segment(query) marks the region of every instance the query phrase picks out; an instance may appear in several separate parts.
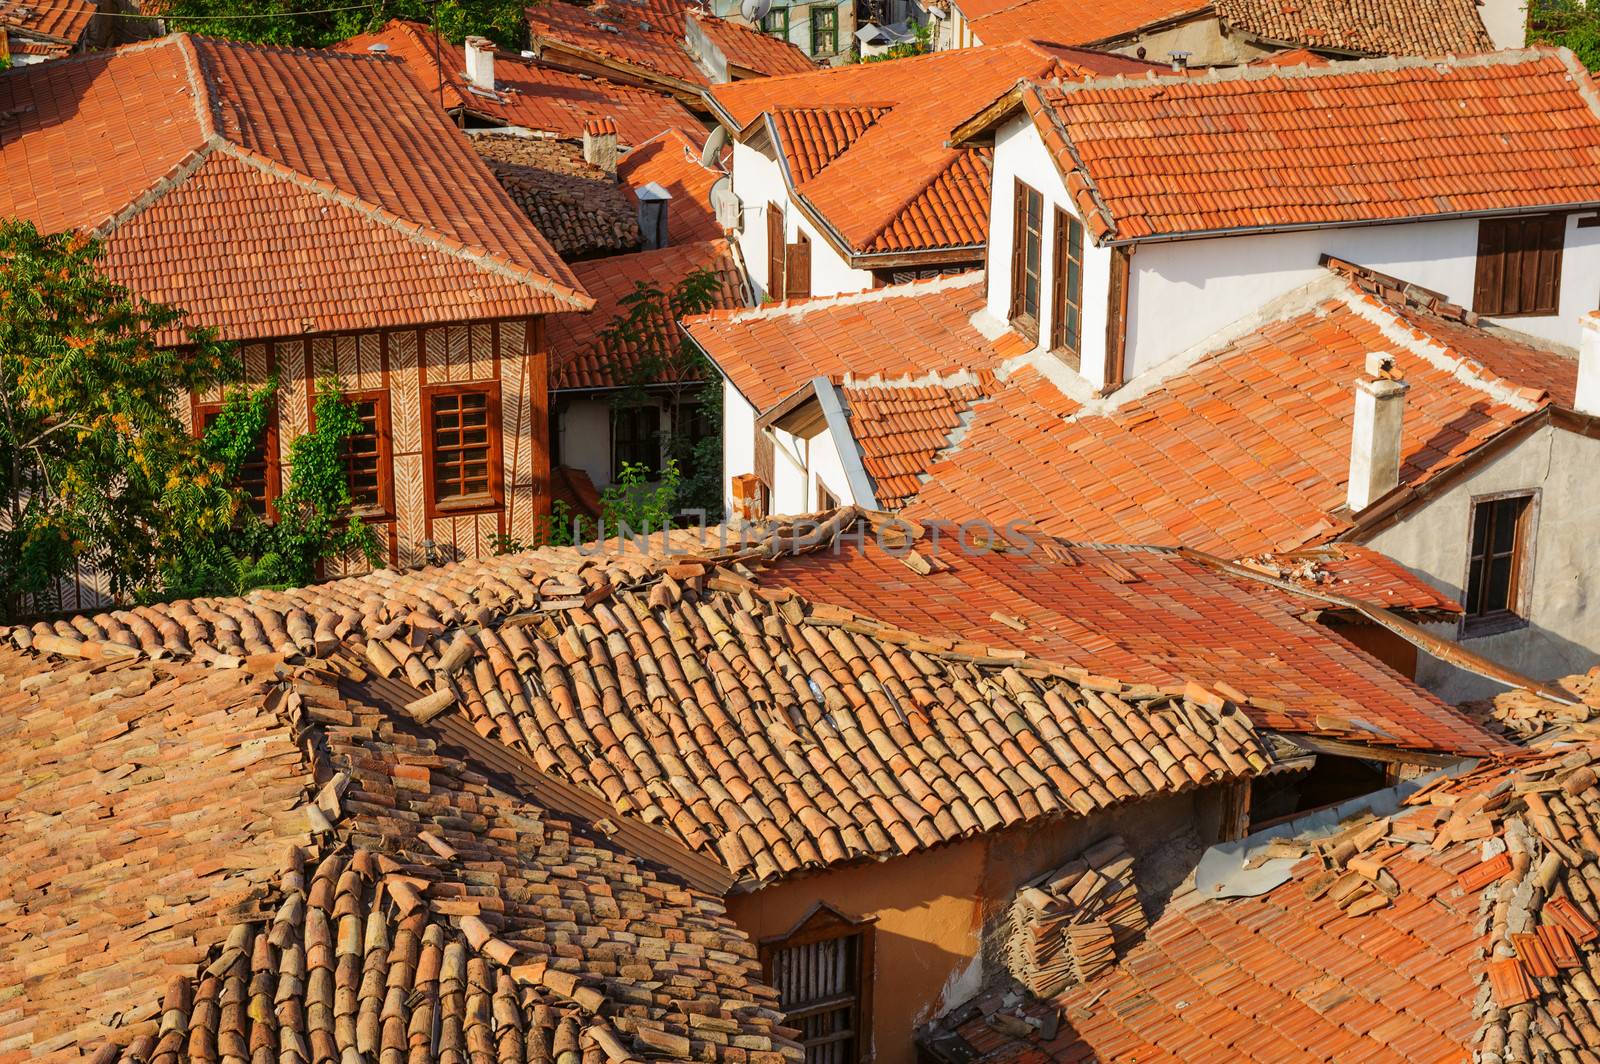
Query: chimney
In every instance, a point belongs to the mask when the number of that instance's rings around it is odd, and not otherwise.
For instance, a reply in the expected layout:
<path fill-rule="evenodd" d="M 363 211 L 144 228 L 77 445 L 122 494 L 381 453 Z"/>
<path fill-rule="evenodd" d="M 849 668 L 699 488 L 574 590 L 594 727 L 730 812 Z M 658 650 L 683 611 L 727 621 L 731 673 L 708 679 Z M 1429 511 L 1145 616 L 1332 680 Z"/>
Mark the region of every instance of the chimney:
<path fill-rule="evenodd" d="M 1408 386 L 1401 380 L 1392 355 L 1376 352 L 1366 355 L 1366 378 L 1356 380 L 1354 422 L 1352 435 L 1347 500 L 1350 511 L 1358 513 L 1398 486 L 1404 401 Z"/>
<path fill-rule="evenodd" d="M 1592 416 L 1600 416 L 1600 311 L 1592 311 L 1580 318 L 1579 365 L 1574 410 Z"/>
<path fill-rule="evenodd" d="M 1172 72 L 1179 73 L 1186 70 L 1191 53 L 1187 51 L 1169 51 L 1169 56 Z"/>
<path fill-rule="evenodd" d="M 643 236 L 644 248 L 648 250 L 667 247 L 669 243 L 668 228 L 668 214 L 672 197 L 670 192 L 658 183 L 651 182 L 637 189 L 635 194 L 639 202 L 638 215 L 639 226 Z"/>
<path fill-rule="evenodd" d="M 495 92 L 494 63 L 495 46 L 489 39 L 479 36 L 466 37 L 465 44 L 466 76 L 473 87 L 486 92 Z"/>
<path fill-rule="evenodd" d="M 617 167 L 618 151 L 618 133 L 615 121 L 610 118 L 591 118 L 585 120 L 583 131 L 583 153 L 586 161 L 610 173 L 615 173 Z"/>

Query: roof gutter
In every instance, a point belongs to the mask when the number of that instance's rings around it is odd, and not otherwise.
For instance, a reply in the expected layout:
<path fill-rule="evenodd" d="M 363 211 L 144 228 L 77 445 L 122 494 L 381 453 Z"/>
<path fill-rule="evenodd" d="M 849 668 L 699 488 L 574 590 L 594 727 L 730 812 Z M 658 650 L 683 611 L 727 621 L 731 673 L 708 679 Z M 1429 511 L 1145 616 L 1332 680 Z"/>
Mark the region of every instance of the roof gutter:
<path fill-rule="evenodd" d="M 1267 585 L 1307 598 L 1354 611 L 1376 624 L 1400 636 L 1434 658 L 1508 687 L 1525 690 L 1565 705 L 1574 705 L 1573 695 L 1559 688 L 1527 677 L 1476 654 L 1455 643 L 1434 635 L 1377 604 L 1283 580 L 1191 548 L 1178 548 L 1179 554 L 1221 572 Z"/>

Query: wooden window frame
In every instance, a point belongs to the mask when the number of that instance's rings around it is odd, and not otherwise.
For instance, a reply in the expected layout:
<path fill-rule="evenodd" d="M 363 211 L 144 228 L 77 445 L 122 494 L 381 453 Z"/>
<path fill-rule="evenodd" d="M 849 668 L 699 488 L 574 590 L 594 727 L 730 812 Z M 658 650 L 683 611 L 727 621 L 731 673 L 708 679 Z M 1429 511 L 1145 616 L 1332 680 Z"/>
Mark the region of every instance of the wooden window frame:
<path fill-rule="evenodd" d="M 839 51 L 839 12 L 838 7 L 820 4 L 811 8 L 809 14 L 811 53 L 812 57 L 837 55 Z M 819 22 L 827 16 L 831 16 L 831 25 L 825 31 L 832 42 L 826 50 L 819 47 Z"/>
<path fill-rule="evenodd" d="M 1464 612 L 1459 624 L 1458 638 L 1472 638 L 1521 629 L 1530 623 L 1536 540 L 1541 493 L 1539 489 L 1525 489 L 1474 496 L 1468 509 L 1466 532 L 1467 550 L 1461 586 Z M 1469 598 L 1472 589 L 1473 573 L 1480 557 L 1475 539 L 1477 517 L 1480 507 L 1497 505 L 1512 500 L 1521 500 L 1523 504 L 1516 516 L 1506 607 L 1492 610 L 1475 609 Z M 1492 517 L 1487 539 L 1492 543 L 1494 532 Z M 1486 551 L 1482 565 L 1488 564 Z"/>
<path fill-rule="evenodd" d="M 820 901 L 786 933 L 758 940 L 758 953 L 765 984 L 774 986 L 774 963 L 781 951 L 821 942 L 858 936 L 856 987 L 855 1004 L 851 1005 L 856 1052 L 852 1064 L 867 1064 L 872 1058 L 873 1034 L 873 997 L 875 970 L 875 917 L 853 918 L 824 901 Z M 827 1007 L 813 1005 L 794 1014 L 802 1019 L 808 1011 L 828 1011 Z"/>
<path fill-rule="evenodd" d="M 780 301 L 785 298 L 785 276 L 787 252 L 784 210 L 776 203 L 769 203 L 767 210 L 767 262 L 766 295 L 769 300 Z"/>
<path fill-rule="evenodd" d="M 391 410 L 391 397 L 388 389 L 372 389 L 345 393 L 344 399 L 352 405 L 368 402 L 375 403 L 376 426 L 378 445 L 378 503 L 376 507 L 352 507 L 351 513 L 366 520 L 382 520 L 394 517 L 393 452 Z"/>
<path fill-rule="evenodd" d="M 269 521 L 277 521 L 276 499 L 282 494 L 282 464 L 279 449 L 279 421 L 277 404 L 275 398 L 269 405 L 264 432 L 265 467 L 264 486 L 264 518 Z M 193 436 L 198 439 L 203 437 L 205 430 L 205 417 L 213 413 L 220 413 L 227 404 L 222 402 L 203 402 L 191 394 L 191 424 Z"/>
<path fill-rule="evenodd" d="M 760 28 L 762 32 L 779 40 L 788 41 L 790 30 L 790 11 L 787 6 L 779 7 L 774 5 L 762 19 Z M 781 32 L 775 32 L 774 24 L 777 20 L 777 16 L 781 16 Z"/>
<path fill-rule="evenodd" d="M 1557 213 L 1481 219 L 1479 223 L 1472 310 L 1477 314 L 1499 318 L 1559 315 L 1562 265 L 1567 215 Z"/>
<path fill-rule="evenodd" d="M 785 244 L 785 299 L 807 298 L 811 296 L 811 280 L 812 244 L 810 238 L 804 231 L 799 230 L 795 241 Z"/>
<path fill-rule="evenodd" d="M 1013 201 L 1012 256 L 1009 321 L 1017 331 L 1037 344 L 1039 337 L 1039 318 L 1043 296 L 1044 222 L 1044 201 L 1041 193 L 1019 179 L 1014 179 Z M 1030 276 L 1027 235 L 1032 232 L 1038 253 L 1031 274 L 1035 282 L 1035 304 L 1030 315 L 1026 306 L 1026 277 Z M 1036 228 L 1029 225 L 1030 215 L 1035 215 Z"/>
<path fill-rule="evenodd" d="M 425 489 L 425 511 L 429 518 L 448 517 L 495 511 L 503 508 L 503 443 L 499 380 L 424 386 L 421 390 L 423 457 Z M 487 495 L 445 500 L 438 499 L 435 481 L 435 443 L 433 429 L 434 401 L 441 396 L 483 392 L 487 397 L 487 419 L 489 446 L 489 491 Z"/>
<path fill-rule="evenodd" d="M 1075 371 L 1080 370 L 1083 320 L 1083 225 L 1073 214 L 1057 205 L 1054 209 L 1052 240 L 1052 275 L 1051 348 Z M 1076 329 L 1069 335 L 1065 325 L 1069 308 L 1076 313 Z M 1070 283 L 1074 263 L 1076 267 L 1076 284 Z"/>
<path fill-rule="evenodd" d="M 617 440 L 618 421 L 621 416 L 632 415 L 644 410 L 653 411 L 656 419 L 656 458 L 649 465 L 652 477 L 658 477 L 664 464 L 663 445 L 664 436 L 662 407 L 655 402 L 648 401 L 636 404 L 612 407 L 609 420 L 609 441 L 611 478 L 614 482 L 620 477 L 621 467 L 621 458 L 618 453 Z"/>
<path fill-rule="evenodd" d="M 820 476 L 815 476 L 815 509 L 819 511 L 838 509 L 841 504 L 839 499 L 825 484 Z"/>

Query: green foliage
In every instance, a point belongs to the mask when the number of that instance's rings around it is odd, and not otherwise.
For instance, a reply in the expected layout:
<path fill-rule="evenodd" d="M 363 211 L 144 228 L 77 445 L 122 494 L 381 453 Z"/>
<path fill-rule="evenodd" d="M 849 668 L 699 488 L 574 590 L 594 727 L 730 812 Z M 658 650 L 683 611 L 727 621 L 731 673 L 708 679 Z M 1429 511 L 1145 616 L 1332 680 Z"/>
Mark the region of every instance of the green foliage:
<path fill-rule="evenodd" d="M 227 536 L 198 540 L 185 549 L 166 573 L 165 594 L 172 596 L 238 595 L 259 587 L 287 588 L 313 582 L 319 561 L 360 553 L 373 568 L 383 566 L 378 539 L 372 528 L 350 512 L 352 502 L 347 483 L 346 440 L 362 429 L 354 407 L 343 399 L 335 381 L 319 381 L 314 411 L 314 428 L 293 440 L 287 457 L 288 480 L 276 502 L 277 520 L 270 522 L 244 508 Z M 269 412 L 273 385 L 255 391 L 235 390 L 204 436 L 204 449 L 231 479 L 237 476 L 242 461 L 254 451 Z"/>
<path fill-rule="evenodd" d="M 1563 46 L 1571 49 L 1586 68 L 1592 71 L 1600 70 L 1600 3 L 1589 3 L 1584 0 L 1534 0 L 1529 13 L 1529 43 Z"/>
<path fill-rule="evenodd" d="M 913 27 L 913 40 L 893 45 L 880 54 L 860 57 L 860 63 L 873 63 L 902 58 L 906 58 L 926 54 L 932 51 L 932 32 L 930 23 L 920 23 Z"/>
<path fill-rule="evenodd" d="M 688 509 L 703 509 L 711 520 L 719 520 L 722 513 L 721 377 L 717 370 L 697 347 L 676 326 L 683 318 L 715 308 L 722 280 L 714 270 L 702 268 L 690 273 L 668 291 L 650 282 L 636 282 L 635 290 L 619 300 L 623 310 L 601 335 L 608 351 L 614 352 L 613 375 L 624 384 L 612 402 L 618 409 L 661 400 L 669 429 L 665 431 L 664 452 L 673 471 L 674 492 L 667 507 L 678 512 Z M 704 424 L 716 427 L 698 441 L 687 429 L 697 409 Z M 664 346 L 654 339 L 663 336 L 672 337 Z M 631 362 L 622 353 L 636 352 Z"/>
<path fill-rule="evenodd" d="M 268 44 L 326 47 L 360 33 L 376 30 L 391 18 L 405 18 L 431 24 L 436 10 L 440 34 L 448 42 L 459 42 L 473 33 L 488 36 L 504 47 L 519 48 L 527 44 L 526 3 L 521 0 L 439 0 L 378 0 L 356 7 L 351 0 L 171 0 L 161 11 L 171 29 Z"/>
<path fill-rule="evenodd" d="M 161 572 L 188 544 L 228 529 L 238 507 L 221 463 L 210 459 L 174 414 L 190 393 L 238 378 L 239 366 L 232 347 L 218 342 L 212 332 L 187 327 L 181 310 L 141 300 L 100 273 L 101 244 L 72 234 L 43 236 L 29 222 L 0 221 L 0 618 L 14 616 L 31 600 L 34 609 L 47 605 L 55 580 L 81 562 L 105 575 L 114 596 L 125 597 L 157 591 Z"/>
<path fill-rule="evenodd" d="M 532 538 L 523 540 L 502 533 L 495 536 L 495 552 L 502 555 L 530 550 L 545 546 L 572 546 L 586 542 L 594 536 L 594 530 L 590 521 L 584 515 L 575 515 L 567 502 L 557 498 L 552 504 L 552 511 Z"/>

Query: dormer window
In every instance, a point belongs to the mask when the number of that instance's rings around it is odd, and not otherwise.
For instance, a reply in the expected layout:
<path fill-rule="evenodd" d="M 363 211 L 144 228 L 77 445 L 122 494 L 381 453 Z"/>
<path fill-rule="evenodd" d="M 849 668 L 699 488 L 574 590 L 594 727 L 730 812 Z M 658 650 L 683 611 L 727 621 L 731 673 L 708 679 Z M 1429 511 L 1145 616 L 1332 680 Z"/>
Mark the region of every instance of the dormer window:
<path fill-rule="evenodd" d="M 1069 212 L 1059 207 L 1054 210 L 1053 241 L 1053 267 L 1051 348 L 1074 370 L 1079 370 L 1081 353 L 1083 242 L 1082 224 Z"/>
<path fill-rule="evenodd" d="M 1015 328 L 1030 339 L 1038 341 L 1040 312 L 1043 214 L 1043 199 L 1038 191 L 1018 180 L 1015 184 L 1010 319 Z"/>

